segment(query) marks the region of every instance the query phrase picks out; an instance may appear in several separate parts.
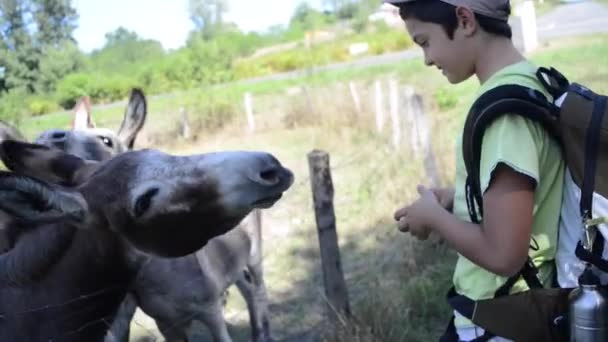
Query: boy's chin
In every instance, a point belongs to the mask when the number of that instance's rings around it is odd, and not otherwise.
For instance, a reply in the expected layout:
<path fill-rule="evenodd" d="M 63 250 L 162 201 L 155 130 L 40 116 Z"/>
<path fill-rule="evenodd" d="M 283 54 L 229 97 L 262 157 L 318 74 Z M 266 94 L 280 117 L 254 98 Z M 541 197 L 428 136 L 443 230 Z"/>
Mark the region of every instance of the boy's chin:
<path fill-rule="evenodd" d="M 470 76 L 463 77 L 461 76 L 457 76 L 452 74 L 446 73 L 444 70 L 443 75 L 446 78 L 450 84 L 458 84 L 467 80 Z"/>

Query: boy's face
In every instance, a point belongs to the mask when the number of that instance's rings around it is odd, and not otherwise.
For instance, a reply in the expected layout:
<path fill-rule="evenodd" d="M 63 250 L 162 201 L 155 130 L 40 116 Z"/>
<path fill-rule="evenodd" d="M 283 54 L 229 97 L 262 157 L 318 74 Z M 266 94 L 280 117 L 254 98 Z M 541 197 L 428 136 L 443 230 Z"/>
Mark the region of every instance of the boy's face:
<path fill-rule="evenodd" d="M 406 27 L 414 42 L 422 48 L 424 53 L 425 64 L 429 66 L 435 65 L 452 84 L 456 84 L 466 80 L 475 72 L 473 56 L 474 49 L 466 35 L 461 29 L 461 25 L 455 30 L 453 40 L 449 38 L 443 27 L 438 24 L 421 21 L 415 18 L 408 18 L 406 21 Z"/>

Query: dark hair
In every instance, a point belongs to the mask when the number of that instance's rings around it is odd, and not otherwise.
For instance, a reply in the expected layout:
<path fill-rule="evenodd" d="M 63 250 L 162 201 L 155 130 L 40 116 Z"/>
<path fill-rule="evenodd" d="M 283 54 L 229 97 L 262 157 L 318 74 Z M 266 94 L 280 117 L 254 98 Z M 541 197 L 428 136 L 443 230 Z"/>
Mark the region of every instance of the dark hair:
<path fill-rule="evenodd" d="M 447 3 L 439 0 L 419 0 L 396 4 L 399 9 L 399 13 L 402 19 L 415 18 L 421 21 L 434 23 L 441 25 L 449 38 L 453 38 L 454 32 L 458 25 L 458 21 L 455 12 L 456 6 Z M 500 36 L 512 38 L 512 30 L 508 22 L 475 13 L 475 17 L 480 27 L 486 32 Z"/>

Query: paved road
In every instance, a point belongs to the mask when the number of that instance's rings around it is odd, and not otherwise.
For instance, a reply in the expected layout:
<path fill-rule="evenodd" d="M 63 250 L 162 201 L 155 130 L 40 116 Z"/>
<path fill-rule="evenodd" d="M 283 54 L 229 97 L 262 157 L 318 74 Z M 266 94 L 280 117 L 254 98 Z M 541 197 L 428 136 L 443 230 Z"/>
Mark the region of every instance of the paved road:
<path fill-rule="evenodd" d="M 592 1 L 581 2 L 561 5 L 538 19 L 537 24 L 539 39 L 544 40 L 561 36 L 575 35 L 593 33 L 608 32 L 608 6 Z"/>
<path fill-rule="evenodd" d="M 604 32 L 608 32 L 608 6 L 592 1 L 583 1 L 578 3 L 563 4 L 537 19 L 538 35 L 540 41 L 562 36 L 586 34 Z M 241 84 L 254 84 L 262 81 L 291 79 L 301 77 L 311 73 L 328 70 L 335 70 L 345 68 L 362 68 L 370 66 L 393 63 L 421 56 L 421 51 L 417 47 L 409 50 L 381 55 L 362 58 L 352 61 L 317 67 L 310 70 L 300 70 L 237 81 Z M 125 106 L 126 102 L 122 101 L 109 104 L 93 106 L 95 108 Z M 176 96 L 173 94 L 158 94 L 149 97 L 153 99 Z"/>

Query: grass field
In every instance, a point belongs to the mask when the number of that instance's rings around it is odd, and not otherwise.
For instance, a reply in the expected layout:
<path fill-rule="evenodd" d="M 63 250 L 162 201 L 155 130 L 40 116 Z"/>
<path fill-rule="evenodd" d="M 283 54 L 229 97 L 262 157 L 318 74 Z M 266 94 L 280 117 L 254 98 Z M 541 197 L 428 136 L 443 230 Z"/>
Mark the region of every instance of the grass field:
<path fill-rule="evenodd" d="M 386 90 L 386 80 L 393 78 L 404 84 L 412 85 L 423 98 L 432 126 L 433 146 L 445 184 L 449 184 L 454 169 L 453 144 L 478 83 L 473 79 L 456 86 L 450 86 L 435 69 L 424 68 L 420 59 L 413 59 L 398 64 L 320 73 L 294 80 L 266 82 L 249 86 L 237 85 L 195 90 L 149 101 L 150 116 L 143 137 L 136 143 L 140 147 L 157 147 L 178 154 L 225 149 L 260 149 L 272 152 L 296 174 L 296 183 L 278 204 L 264 213 L 265 271 L 271 304 L 271 326 L 276 338 L 287 341 L 332 340 L 324 323 L 324 302 L 318 245 L 308 176 L 307 153 L 314 149 L 321 149 L 330 153 L 335 192 L 335 205 L 342 260 L 352 308 L 357 321 L 348 325 L 339 341 L 435 341 L 450 313 L 444 301 L 444 293 L 449 287 L 455 255 L 437 242 L 419 242 L 398 232 L 390 216 L 397 207 L 414 199 L 416 184 L 428 182 L 423 172 L 422 161 L 411 153 L 404 143 L 398 151 L 389 145 L 390 127 L 386 126 L 382 135 L 374 131 L 372 90 L 375 80 L 381 80 Z M 538 64 L 554 66 L 576 81 L 600 92 L 608 93 L 608 34 L 562 39 L 545 45 L 529 57 Z M 244 303 L 233 289 L 225 312 L 236 341 L 246 341 L 248 332 L 248 321 Z M 65 112 L 21 122 L 20 128 L 31 138 L 43 129 L 67 126 L 71 119 Z M 246 133 L 241 97 L 245 91 L 252 91 L 258 130 L 254 133 Z M 192 122 L 198 122 L 196 138 L 188 140 L 177 137 L 179 107 L 186 108 Z M 96 124 L 116 128 L 122 115 L 122 107 L 94 111 Z M 362 97 L 362 112 L 355 111 L 348 89 L 348 81 L 354 82 Z M 140 321 L 133 323 L 133 331 L 141 336 L 150 334 L 152 328 Z M 207 124 L 213 118 L 231 118 L 228 123 L 215 125 Z"/>

